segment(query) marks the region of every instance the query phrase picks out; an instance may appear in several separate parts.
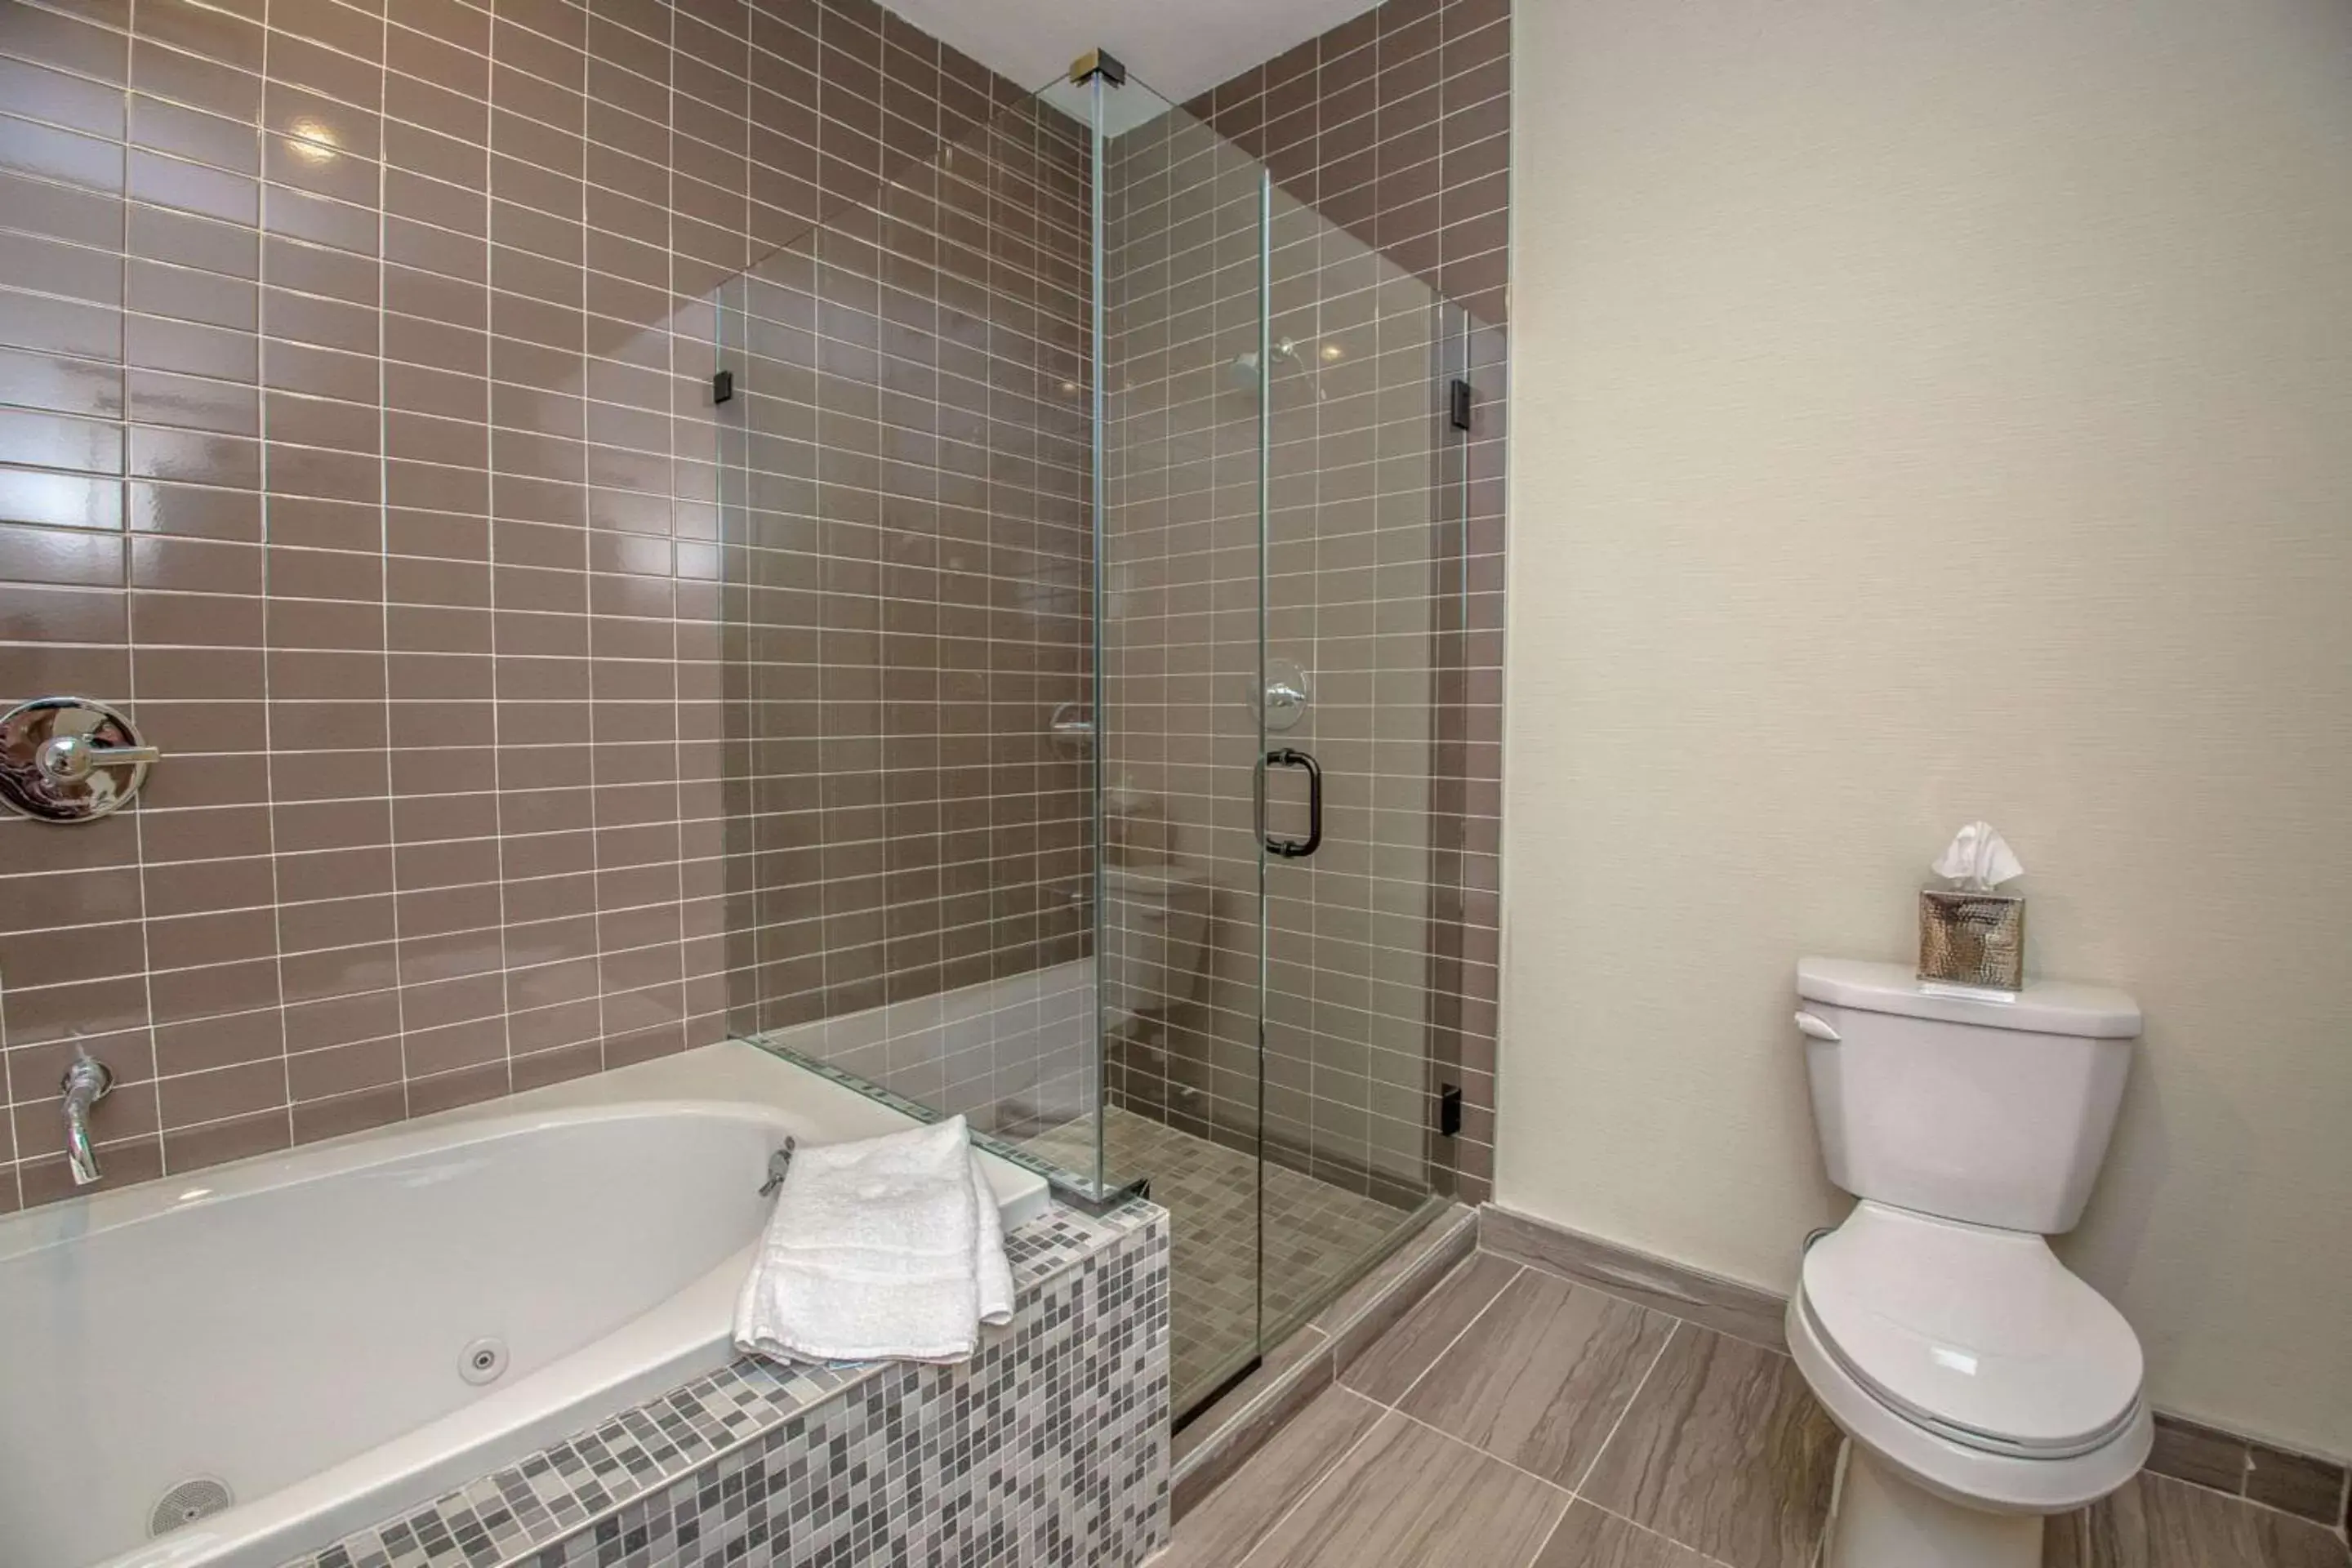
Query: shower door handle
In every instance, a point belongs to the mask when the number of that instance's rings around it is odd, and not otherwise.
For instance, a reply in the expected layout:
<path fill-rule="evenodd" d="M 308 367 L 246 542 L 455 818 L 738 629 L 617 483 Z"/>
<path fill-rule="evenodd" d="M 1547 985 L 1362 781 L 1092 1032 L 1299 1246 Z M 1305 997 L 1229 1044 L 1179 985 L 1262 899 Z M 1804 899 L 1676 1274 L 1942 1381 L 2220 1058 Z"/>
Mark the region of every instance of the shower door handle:
<path fill-rule="evenodd" d="M 1277 766 L 1300 767 L 1307 773 L 1309 787 L 1309 836 L 1304 840 L 1278 838 L 1269 835 L 1264 839 L 1267 852 L 1285 858 L 1303 858 L 1313 855 L 1319 847 L 1323 832 L 1323 778 L 1319 765 L 1310 754 L 1293 749 L 1286 748 L 1267 752 L 1264 760 L 1266 771 Z M 1259 795 L 1261 826 L 1267 818 L 1265 773 L 1261 774 Z"/>

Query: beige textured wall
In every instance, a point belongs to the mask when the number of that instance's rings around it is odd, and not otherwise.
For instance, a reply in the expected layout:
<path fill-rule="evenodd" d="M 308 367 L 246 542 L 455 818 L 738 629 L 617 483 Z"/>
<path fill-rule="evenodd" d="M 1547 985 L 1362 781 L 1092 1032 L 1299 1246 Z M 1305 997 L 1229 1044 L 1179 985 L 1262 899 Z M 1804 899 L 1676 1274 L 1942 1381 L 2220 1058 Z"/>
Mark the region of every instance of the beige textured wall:
<path fill-rule="evenodd" d="M 1517 352 L 1499 1202 L 1738 1278 L 1787 1288 L 1801 1235 L 1843 1209 L 1821 1174 L 1790 1015 L 1790 966 L 1801 952 L 1906 957 L 1913 887 L 1952 826 L 1980 814 L 2005 828 L 2028 863 L 2035 969 L 2128 986 L 2151 1020 L 2108 1170 L 2067 1256 L 2139 1329 L 2159 1404 L 2293 1443 L 2352 1453 L 2352 1361 L 2342 1334 L 2352 1282 L 2352 10 L 2333 0 L 2099 0 L 2063 6 L 1532 0 L 1518 12 Z"/>

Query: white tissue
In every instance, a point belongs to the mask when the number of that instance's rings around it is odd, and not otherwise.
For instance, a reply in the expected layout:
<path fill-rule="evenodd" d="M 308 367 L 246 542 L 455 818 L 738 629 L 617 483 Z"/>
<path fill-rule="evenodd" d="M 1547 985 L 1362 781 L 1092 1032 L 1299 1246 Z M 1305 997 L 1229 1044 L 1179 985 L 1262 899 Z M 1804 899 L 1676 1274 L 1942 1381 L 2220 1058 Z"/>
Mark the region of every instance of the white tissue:
<path fill-rule="evenodd" d="M 1987 891 L 2023 873 L 2024 868 L 2008 844 L 1988 822 L 1974 821 L 1960 828 L 1941 856 L 1933 864 L 1932 870 L 1972 891 Z"/>

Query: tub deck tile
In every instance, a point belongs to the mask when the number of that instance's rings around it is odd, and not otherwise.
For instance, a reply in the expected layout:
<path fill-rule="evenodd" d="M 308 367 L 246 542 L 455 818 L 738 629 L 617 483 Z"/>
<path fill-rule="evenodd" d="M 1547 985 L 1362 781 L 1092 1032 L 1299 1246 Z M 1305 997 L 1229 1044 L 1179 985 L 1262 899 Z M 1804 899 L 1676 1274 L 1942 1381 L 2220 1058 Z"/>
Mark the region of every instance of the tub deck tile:
<path fill-rule="evenodd" d="M 853 1541 L 858 1534 L 929 1529 L 918 1554 L 1024 1563 L 1034 1551 L 1065 1561 L 1068 1530 L 1139 1545 L 1134 1561 L 1164 1540 L 1167 1494 L 1168 1289 L 1166 1212 L 1139 1201 L 1097 1218 L 1056 1206 L 1005 1238 L 1024 1308 L 1067 1275 L 1149 1232 L 1090 1284 L 1086 1305 L 1111 1328 L 1111 1347 L 1070 1341 L 1072 1306 L 1018 1314 L 1011 1329 L 992 1332 L 962 1379 L 1015 1379 L 1007 1405 L 1045 1401 L 1057 1442 L 1085 1432 L 1118 1433 L 1097 1459 L 1124 1467 L 1131 1483 L 1120 1496 L 1099 1483 L 1038 1513 L 1055 1486 L 1028 1461 L 998 1477 L 953 1444 L 926 1458 L 974 1498 L 936 1518 L 939 1485 L 912 1479 L 904 1453 L 952 1424 L 951 1395 L 932 1369 L 891 1363 L 801 1367 L 743 1358 L 437 1500 L 285 1565 L 289 1568 L 584 1568 L 591 1563 L 703 1562 L 776 1544 L 856 1562 L 883 1544 Z M 812 1440 L 822 1419 L 835 1429 L 813 1458 L 779 1452 L 782 1429 L 804 1415 Z M 870 1497 L 852 1507 L 837 1473 L 852 1466 L 890 1490 L 877 1514 Z M 991 1421 L 1013 1415 L 993 1400 L 974 1415 Z"/>

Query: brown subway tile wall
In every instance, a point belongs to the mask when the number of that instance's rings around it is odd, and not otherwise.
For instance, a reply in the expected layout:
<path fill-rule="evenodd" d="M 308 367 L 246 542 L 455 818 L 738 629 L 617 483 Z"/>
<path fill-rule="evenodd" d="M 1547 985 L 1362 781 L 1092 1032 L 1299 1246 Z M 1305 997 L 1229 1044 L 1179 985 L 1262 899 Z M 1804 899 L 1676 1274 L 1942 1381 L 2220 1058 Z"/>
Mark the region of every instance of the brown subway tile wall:
<path fill-rule="evenodd" d="M 643 0 L 83 5 L 0 0 L 0 698 L 72 692 L 126 705 L 165 753 L 135 809 L 83 827 L 0 822 L 0 1041 L 10 1114 L 0 1152 L 0 1208 L 63 1195 L 54 1093 L 75 1032 L 119 1074 L 95 1123 L 110 1183 L 137 1180 L 491 1097 L 716 1038 L 750 984 L 726 938 L 739 859 L 781 847 L 728 837 L 729 787 L 751 777 L 750 732 L 730 727 L 726 594 L 759 542 L 724 537 L 721 502 L 748 461 L 709 401 L 715 288 L 732 272 L 1019 100 L 1014 89 L 862 0 Z M 909 957 L 844 958 L 843 1005 L 876 974 L 949 976 L 915 931 Z M 1043 816 L 1044 783 L 991 752 L 983 792 L 1019 785 L 1004 826 Z M 861 826 L 838 866 L 801 870 L 872 898 Z M 1013 179 L 990 184 L 990 217 L 1016 231 L 1039 222 Z M 841 767 L 823 773 L 824 809 L 869 810 Z M 1060 864 L 1039 838 L 1016 907 Z M 985 921 L 991 966 L 1029 949 Z M 989 649 L 1061 644 L 991 626 Z M 988 875 L 1024 848 L 990 839 Z M 926 888 L 881 908 L 939 907 Z M 810 1005 L 797 976 L 776 994 Z"/>
<path fill-rule="evenodd" d="M 1255 475 L 1242 469 L 1256 435 L 1255 381 L 1234 363 L 1255 348 L 1247 153 L 1274 171 L 1267 647 L 1307 671 L 1316 696 L 1305 722 L 1267 741 L 1316 752 L 1326 769 L 1326 845 L 1311 860 L 1270 862 L 1264 1115 L 1270 1152 L 1329 1181 L 1402 1200 L 1424 1184 L 1475 1201 L 1491 1181 L 1501 707 L 1508 15 L 1495 0 L 1392 0 L 1190 104 L 1215 138 L 1184 117 L 1124 139 L 1113 172 L 1111 516 L 1108 566 L 1122 599 L 1106 631 L 1110 780 L 1157 803 L 1171 824 L 1178 858 L 1203 861 L 1223 887 L 1210 984 L 1158 1034 L 1137 1032 L 1112 1053 L 1114 1100 L 1196 1131 L 1244 1138 L 1255 1119 L 1250 780 Z M 1476 394 L 1466 437 L 1446 424 L 1444 392 L 1457 375 Z M 1435 1132 L 1438 1098 L 1448 1086 L 1464 1091 L 1460 1135 Z M 1274 831 L 1296 832 L 1283 776 L 1276 774 Z"/>
<path fill-rule="evenodd" d="M 730 861 L 737 962 L 754 977 L 738 1026 L 770 1031 L 1006 977 L 1084 956 L 1092 834 L 1089 759 L 1053 748 L 1048 723 L 1056 706 L 1085 700 L 1092 677 L 1089 142 L 1083 127 L 1055 110 L 1018 104 L 754 268 L 740 290 L 722 290 L 723 338 L 739 338 L 741 464 L 721 474 L 744 493 L 728 509 L 729 637 L 742 639 L 740 752 L 730 769 L 731 822 L 753 852 Z M 1037 1083 L 1000 1068 L 990 1085 L 958 1080 L 935 1056 L 911 1052 L 878 1066 L 861 1051 L 859 1069 L 899 1093 L 973 1111 L 983 1127 L 1018 1121 Z"/>
<path fill-rule="evenodd" d="M 1406 270 L 1420 276 L 1485 324 L 1507 322 L 1510 56 L 1508 0 L 1390 0 L 1202 95 L 1188 106 L 1222 134 L 1265 163 L 1282 190 Z"/>

